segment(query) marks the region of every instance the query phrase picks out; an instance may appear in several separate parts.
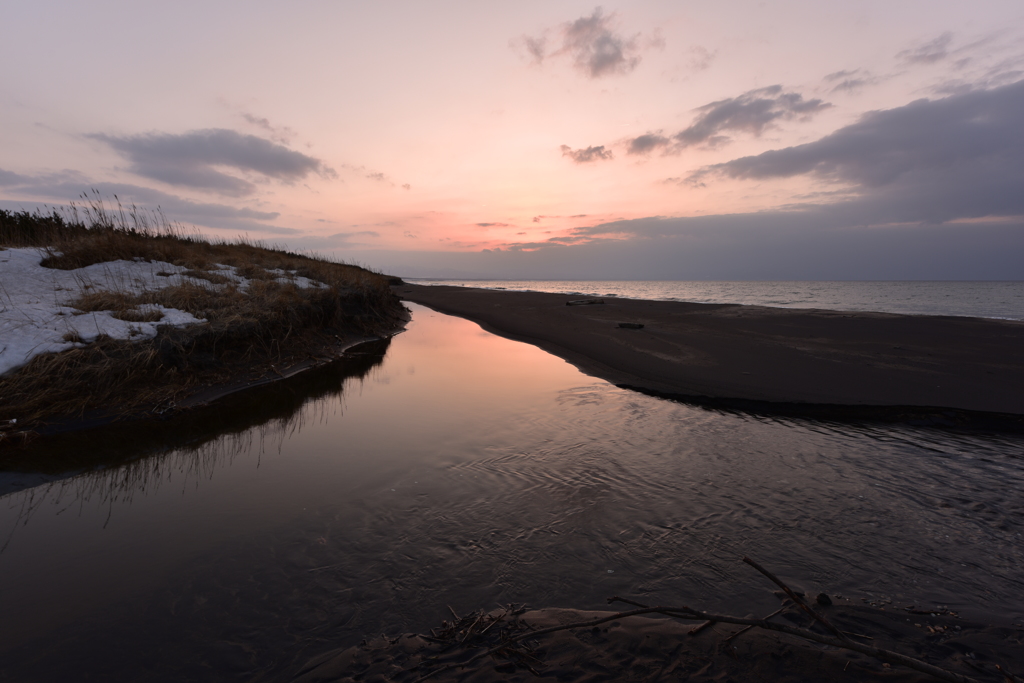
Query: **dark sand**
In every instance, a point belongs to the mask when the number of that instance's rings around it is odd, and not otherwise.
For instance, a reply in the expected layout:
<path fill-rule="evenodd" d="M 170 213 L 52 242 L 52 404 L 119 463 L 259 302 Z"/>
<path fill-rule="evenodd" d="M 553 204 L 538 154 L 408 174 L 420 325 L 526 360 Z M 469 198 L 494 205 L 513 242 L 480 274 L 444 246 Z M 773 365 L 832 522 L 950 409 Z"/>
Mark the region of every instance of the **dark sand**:
<path fill-rule="evenodd" d="M 602 298 L 603 305 L 566 306 L 566 302 L 586 297 L 556 294 L 500 291 L 458 287 L 402 285 L 393 288 L 403 299 L 419 303 L 441 312 L 465 317 L 500 335 L 539 346 L 591 374 L 623 386 L 700 401 L 734 400 L 802 407 L 907 407 L 1024 415 L 1024 322 L 941 316 L 921 316 Z M 643 323 L 643 330 L 618 328 L 619 322 Z"/>
<path fill-rule="evenodd" d="M 719 623 L 692 636 L 689 632 L 697 622 L 634 615 L 595 627 L 556 632 L 523 641 L 532 659 L 513 658 L 529 664 L 537 674 L 500 656 L 482 658 L 466 668 L 453 666 L 432 677 L 431 681 L 534 681 L 585 682 L 608 681 L 770 681 L 776 683 L 819 681 L 842 683 L 873 680 L 921 683 L 937 679 L 897 664 L 888 666 L 870 656 L 799 639 L 790 635 L 754 629 L 729 641 L 742 627 Z M 860 643 L 908 656 L 980 681 L 1000 681 L 995 664 L 1019 675 L 1024 632 L 1013 626 L 990 626 L 955 617 L 912 614 L 897 608 L 887 610 L 851 604 L 838 604 L 822 609 L 838 628 L 858 634 Z M 493 632 L 510 626 L 507 619 L 481 639 L 472 637 L 463 646 L 461 632 L 435 643 L 418 634 L 393 634 L 369 639 L 358 646 L 331 651 L 308 663 L 293 683 L 317 683 L 359 681 L 415 681 L 429 672 L 465 661 L 499 642 Z M 536 630 L 599 618 L 612 613 L 550 608 L 525 612 L 509 631 Z M 810 619 L 792 606 L 772 621 L 805 629 Z"/>

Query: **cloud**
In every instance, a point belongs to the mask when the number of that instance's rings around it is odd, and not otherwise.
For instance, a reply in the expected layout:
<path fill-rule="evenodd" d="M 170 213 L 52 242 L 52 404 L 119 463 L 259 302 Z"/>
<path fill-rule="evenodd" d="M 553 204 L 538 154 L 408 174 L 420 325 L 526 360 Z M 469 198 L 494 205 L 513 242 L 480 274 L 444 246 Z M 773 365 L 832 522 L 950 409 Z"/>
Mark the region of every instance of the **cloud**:
<path fill-rule="evenodd" d="M 563 48 L 571 55 L 575 68 L 592 78 L 613 74 L 623 74 L 632 71 L 640 63 L 640 58 L 636 51 L 636 39 L 626 39 L 614 33 L 610 26 L 613 16 L 603 17 L 601 8 L 596 8 L 590 17 L 582 17 L 570 23 L 565 29 Z"/>
<path fill-rule="evenodd" d="M 328 237 L 336 239 L 341 238 L 379 238 L 382 234 L 375 230 L 357 230 L 354 232 L 336 232 Z"/>
<path fill-rule="evenodd" d="M 437 255 L 423 258 L 419 265 L 482 273 L 484 277 L 588 279 L 835 279 L 1024 279 L 1024 164 L 1024 81 L 1020 82 L 987 90 L 976 90 L 936 100 L 920 100 L 895 109 L 868 113 L 861 120 L 815 142 L 734 160 L 705 170 L 708 174 L 755 180 L 807 175 L 829 183 L 825 191 L 806 194 L 795 204 L 750 213 L 687 217 L 651 216 L 639 219 L 607 221 L 544 240 L 510 244 L 487 255 Z"/>
<path fill-rule="evenodd" d="M 60 206 L 94 189 L 103 198 L 117 197 L 124 204 L 136 204 L 141 208 L 161 211 L 169 220 L 220 229 L 277 234 L 298 234 L 299 230 L 267 224 L 259 221 L 273 221 L 281 216 L 278 212 L 266 211 L 245 207 L 238 207 L 217 203 L 197 202 L 151 188 L 125 183 L 94 182 L 78 173 L 71 171 L 30 176 L 19 175 L 0 169 L 0 179 L 13 177 L 17 181 L 4 186 L 8 195 L 19 195 L 27 199 L 3 201 L 6 206 L 29 209 L 37 207 L 41 199 Z"/>
<path fill-rule="evenodd" d="M 1023 81 L 986 90 L 973 90 L 941 99 L 921 100 L 894 109 L 873 112 L 815 142 L 738 159 L 705 170 L 705 178 L 723 176 L 756 180 L 807 175 L 824 183 L 823 191 L 804 194 L 798 203 L 750 213 L 686 217 L 656 216 L 604 222 L 528 242 L 510 243 L 488 253 L 418 252 L 364 255 L 366 262 L 388 263 L 388 272 L 406 275 L 524 279 L 829 280 L 1024 280 L 1024 145 L 1024 85 Z"/>
<path fill-rule="evenodd" d="M 561 42 L 559 48 L 547 53 L 548 39 L 546 33 L 537 37 L 524 36 L 520 42 L 532 62 L 539 64 L 550 58 L 568 57 L 577 71 L 589 78 L 595 79 L 607 76 L 628 74 L 638 66 L 641 60 L 641 35 L 626 38 L 614 30 L 615 14 L 605 15 L 599 6 L 592 14 L 564 24 L 557 29 Z M 656 36 L 649 44 L 654 47 L 662 42 Z"/>
<path fill-rule="evenodd" d="M 0 169 L 0 186 L 11 186 L 20 185 L 30 180 L 28 177 L 12 172 Z"/>
<path fill-rule="evenodd" d="M 701 169 L 687 179 L 697 185 L 714 176 L 757 180 L 807 175 L 820 180 L 852 186 L 859 197 L 837 205 L 855 213 L 864 224 L 897 221 L 922 221 L 939 222 L 965 218 L 1024 215 L 1024 126 L 1024 80 L 1011 85 L 934 100 L 922 99 L 898 108 L 867 113 L 858 121 L 814 142 L 736 159 Z"/>
<path fill-rule="evenodd" d="M 689 50 L 691 57 L 688 66 L 695 71 L 702 71 L 710 68 L 718 52 L 712 52 L 702 46 L 698 45 L 693 47 Z"/>
<path fill-rule="evenodd" d="M 296 132 L 287 126 L 273 126 L 268 119 L 264 117 L 258 117 L 248 113 L 242 113 L 242 118 L 249 123 L 258 128 L 268 133 L 273 141 L 286 145 L 296 136 Z"/>
<path fill-rule="evenodd" d="M 360 244 L 359 239 L 368 237 L 372 238 L 376 238 L 380 237 L 380 233 L 375 231 L 354 231 L 350 232 L 339 232 L 326 236 L 335 245 L 343 245 Z"/>
<path fill-rule="evenodd" d="M 476 226 L 481 227 L 510 227 L 510 224 L 497 222 L 480 222 L 475 224 Z"/>
<path fill-rule="evenodd" d="M 359 165 L 343 163 L 337 167 L 341 172 L 354 175 L 364 179 L 389 185 L 392 187 L 400 187 L 405 190 L 411 190 L 411 184 L 405 183 L 400 185 L 390 176 L 386 173 L 381 171 L 375 170 L 364 165 Z M 332 169 L 331 171 L 332 177 L 338 177 Z"/>
<path fill-rule="evenodd" d="M 370 252 L 346 253 L 348 257 L 400 276 L 445 277 L 475 277 L 488 279 L 636 280 L 1024 280 L 1024 221 L 985 224 L 899 225 L 880 228 L 859 226 L 837 227 L 832 221 L 820 222 L 825 214 L 778 212 L 686 218 L 645 218 L 614 227 L 621 232 L 625 227 L 647 235 L 625 239 L 595 239 L 581 244 L 527 243 L 487 254 L 445 251 Z"/>
<path fill-rule="evenodd" d="M 628 141 L 627 154 L 634 155 L 641 155 L 646 154 L 658 148 L 666 147 L 672 143 L 671 139 L 663 136 L 658 133 L 648 133 L 632 139 Z"/>
<path fill-rule="evenodd" d="M 824 79 L 827 83 L 832 84 L 831 92 L 856 92 L 864 87 L 878 83 L 881 79 L 872 75 L 868 71 L 861 69 L 855 69 L 853 70 L 843 70 L 831 73 L 825 76 Z"/>
<path fill-rule="evenodd" d="M 696 109 L 698 115 L 690 126 L 669 138 L 656 133 L 647 133 L 627 141 L 627 153 L 635 155 L 648 153 L 660 148 L 668 152 L 677 152 L 687 147 L 698 146 L 718 147 L 731 140 L 724 133 L 741 132 L 758 136 L 778 122 L 796 119 L 807 119 L 832 105 L 819 99 L 805 100 L 801 94 L 793 92 L 784 92 L 781 84 L 750 91 L 736 97 L 710 103 Z"/>
<path fill-rule="evenodd" d="M 949 54 L 949 47 L 953 38 L 953 33 L 945 32 L 931 41 L 910 49 L 897 53 L 896 57 L 909 64 L 931 64 L 945 59 Z"/>
<path fill-rule="evenodd" d="M 523 38 L 523 43 L 533 62 L 538 64 L 542 62 L 546 55 L 547 40 L 545 36 L 533 37 L 527 36 Z"/>
<path fill-rule="evenodd" d="M 239 171 L 244 175 L 257 175 L 291 184 L 312 174 L 328 178 L 336 178 L 336 173 L 319 160 L 262 138 L 225 129 L 205 129 L 180 134 L 154 133 L 132 136 L 114 136 L 94 133 L 90 138 L 106 143 L 131 162 L 130 170 L 136 174 L 172 185 L 197 189 L 234 197 L 250 195 L 256 191 L 256 185 L 248 179 L 229 174 L 217 169 L 227 167 Z"/>
<path fill-rule="evenodd" d="M 603 146 L 592 146 L 575 150 L 566 145 L 561 145 L 562 156 L 569 156 L 575 163 L 579 164 L 602 160 L 609 160 L 613 158 L 612 151 Z"/>

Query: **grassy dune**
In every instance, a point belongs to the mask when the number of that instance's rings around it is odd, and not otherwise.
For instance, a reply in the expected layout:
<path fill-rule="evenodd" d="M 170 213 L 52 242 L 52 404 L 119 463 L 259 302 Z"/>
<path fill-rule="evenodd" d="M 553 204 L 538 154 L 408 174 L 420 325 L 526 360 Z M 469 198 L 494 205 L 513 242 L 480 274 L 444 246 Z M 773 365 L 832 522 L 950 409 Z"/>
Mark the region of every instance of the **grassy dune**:
<path fill-rule="evenodd" d="M 140 292 L 129 287 L 100 289 L 83 281 L 80 291 L 66 293 L 64 304 L 79 312 L 108 311 L 117 319 L 129 321 L 158 321 L 161 316 L 155 305 L 182 310 L 206 322 L 181 327 L 159 326 L 156 338 L 140 340 L 101 338 L 67 351 L 38 355 L 27 364 L 0 377 L 0 428 L 11 434 L 14 419 L 20 431 L 43 428 L 49 423 L 97 411 L 129 415 L 171 403 L 207 387 L 274 372 L 281 367 L 314 357 L 325 357 L 342 341 L 389 333 L 401 323 L 403 308 L 388 286 L 392 278 L 360 267 L 293 253 L 242 240 L 230 242 L 211 241 L 164 220 L 160 215 L 122 208 L 108 209 L 98 200 L 87 205 L 49 214 L 0 211 L 0 248 L 35 247 L 44 250 L 44 267 L 71 271 L 91 265 L 120 260 L 171 264 L 182 277 L 168 278 L 172 285 Z M 73 334 L 64 341 L 77 342 Z"/>

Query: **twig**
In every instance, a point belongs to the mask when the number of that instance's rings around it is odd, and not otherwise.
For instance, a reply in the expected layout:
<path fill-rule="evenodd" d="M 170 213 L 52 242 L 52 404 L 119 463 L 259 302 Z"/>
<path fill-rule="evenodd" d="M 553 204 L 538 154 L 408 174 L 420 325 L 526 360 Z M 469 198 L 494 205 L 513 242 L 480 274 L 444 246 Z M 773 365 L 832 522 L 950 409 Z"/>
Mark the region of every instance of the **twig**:
<path fill-rule="evenodd" d="M 509 611 L 506 607 L 504 614 L 500 616 L 493 619 L 478 635 L 482 636 L 488 632 L 491 628 L 503 618 L 508 615 Z"/>
<path fill-rule="evenodd" d="M 870 640 L 875 640 L 875 638 L 867 635 L 844 631 L 843 633 L 848 636 L 850 636 Z"/>
<path fill-rule="evenodd" d="M 845 634 L 833 625 L 822 615 L 812 609 L 793 591 L 777 577 L 769 571 L 750 558 L 745 556 L 742 561 L 748 564 L 768 578 L 777 585 L 802 609 L 814 619 L 824 626 L 835 635 L 844 641 L 849 641 Z"/>
<path fill-rule="evenodd" d="M 617 596 L 614 596 L 606 599 L 609 604 L 615 602 L 620 602 L 634 606 L 641 609 L 648 609 L 650 606 L 628 599 Z M 666 615 L 685 620 L 694 620 L 698 618 L 694 617 L 677 614 L 666 612 L 662 612 Z"/>
<path fill-rule="evenodd" d="M 473 630 L 479 622 L 484 615 L 482 611 L 476 619 L 467 630 L 464 638 L 460 641 L 460 646 L 464 646 L 467 641 L 473 634 Z"/>
<path fill-rule="evenodd" d="M 692 636 L 696 635 L 711 626 L 716 622 L 709 620 L 695 626 L 688 631 L 688 635 Z"/>
<path fill-rule="evenodd" d="M 754 626 L 746 626 L 746 627 L 726 638 L 724 642 L 728 644 L 733 640 L 741 635 L 756 627 Z M 785 607 L 781 607 L 770 615 L 764 617 L 764 621 L 770 619 L 784 611 Z M 714 623 L 709 621 L 706 624 Z"/>
<path fill-rule="evenodd" d="M 695 635 L 716 623 L 712 620 L 708 620 L 691 628 L 688 633 L 690 636 Z M 617 601 L 632 605 L 639 608 L 648 608 L 649 606 L 638 602 L 616 596 L 615 597 L 607 599 L 609 603 Z M 669 616 L 684 619 L 690 619 L 694 618 L 675 614 L 669 614 Z"/>

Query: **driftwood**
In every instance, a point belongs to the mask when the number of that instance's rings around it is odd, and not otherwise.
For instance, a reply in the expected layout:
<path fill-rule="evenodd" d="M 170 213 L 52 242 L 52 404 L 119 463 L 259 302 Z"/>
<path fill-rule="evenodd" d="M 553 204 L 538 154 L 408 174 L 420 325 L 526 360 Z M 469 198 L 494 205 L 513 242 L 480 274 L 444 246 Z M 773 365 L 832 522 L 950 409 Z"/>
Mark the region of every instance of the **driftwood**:
<path fill-rule="evenodd" d="M 467 667 L 488 657 L 500 655 L 506 657 L 512 665 L 517 664 L 537 674 L 529 660 L 539 663 L 529 652 L 516 645 L 553 632 L 592 627 L 609 622 L 642 615 L 660 614 L 680 619 L 702 622 L 688 632 L 693 635 L 716 623 L 734 624 L 747 627 L 727 638 L 728 643 L 751 629 L 756 628 L 788 634 L 802 639 L 864 654 L 891 665 L 900 665 L 944 681 L 955 683 L 979 683 L 976 679 L 932 665 L 920 659 L 853 641 L 850 637 L 871 638 L 841 631 L 776 576 L 751 559 L 744 556 L 742 560 L 781 588 L 794 604 L 828 632 L 824 633 L 768 621 L 785 610 L 786 606 L 762 619 L 715 614 L 685 606 L 650 606 L 619 596 L 608 597 L 608 603 L 619 602 L 638 608 L 612 615 L 538 630 L 530 630 L 520 621 L 513 621 L 501 635 L 499 644 L 478 653 L 461 662 L 441 666 L 421 676 L 417 681 L 425 681 L 446 671 Z M 462 619 L 451 609 L 455 621 L 450 625 L 444 621 L 445 633 L 422 637 L 429 640 L 463 646 L 474 637 L 481 636 L 509 615 L 517 616 L 527 610 L 509 605 L 500 615 L 470 615 Z M 1024 683 L 1020 679 L 996 664 L 997 673 L 1008 683 Z M 428 666 L 431 662 L 421 662 L 418 667 Z M 486 626 L 476 632 L 478 625 Z"/>
<path fill-rule="evenodd" d="M 765 569 L 755 561 L 745 556 L 742 561 L 751 566 L 777 585 L 805 612 L 821 624 L 840 639 L 848 642 L 849 640 L 840 630 L 835 627 L 822 615 L 813 609 L 801 598 L 772 573 Z"/>

